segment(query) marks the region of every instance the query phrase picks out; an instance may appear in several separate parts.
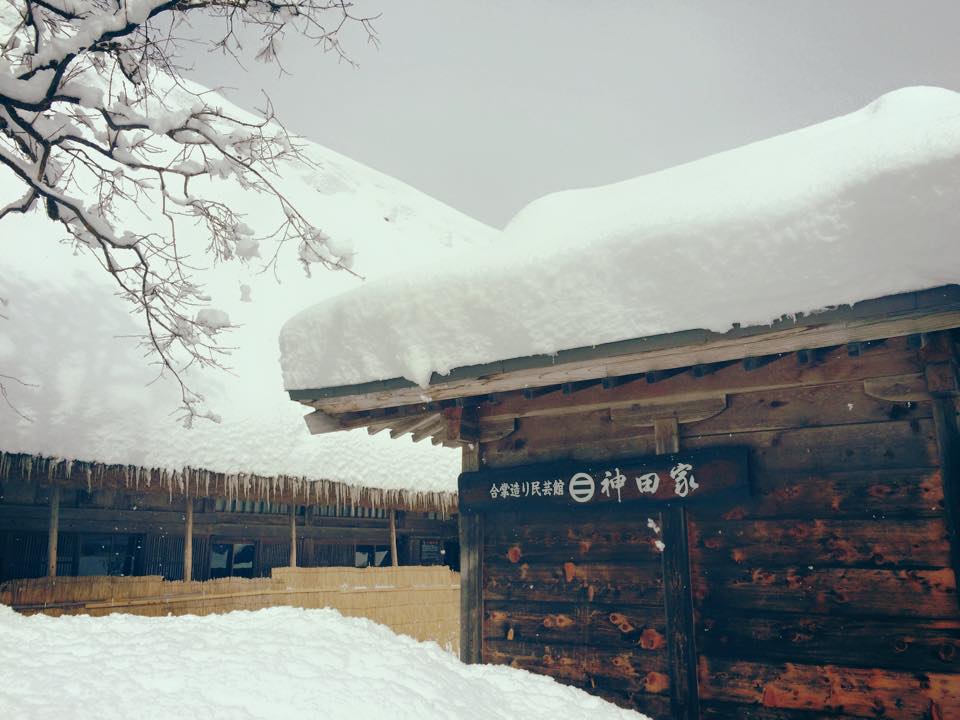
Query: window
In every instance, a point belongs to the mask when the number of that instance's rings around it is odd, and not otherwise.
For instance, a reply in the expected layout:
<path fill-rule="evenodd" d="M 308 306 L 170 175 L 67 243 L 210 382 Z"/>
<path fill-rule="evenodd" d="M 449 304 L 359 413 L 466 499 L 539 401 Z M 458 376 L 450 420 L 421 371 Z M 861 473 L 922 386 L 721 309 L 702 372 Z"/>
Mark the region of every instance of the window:
<path fill-rule="evenodd" d="M 391 564 L 389 545 L 357 545 L 355 549 L 355 567 L 359 568 L 387 566 Z"/>
<path fill-rule="evenodd" d="M 255 543 L 249 542 L 238 542 L 232 543 L 212 542 L 210 553 L 210 578 L 212 579 L 231 576 L 253 578 L 255 573 L 256 547 Z"/>
<path fill-rule="evenodd" d="M 76 575 L 83 576 L 133 575 L 136 559 L 143 547 L 139 536 L 121 534 L 109 535 L 82 534 L 80 537 Z"/>

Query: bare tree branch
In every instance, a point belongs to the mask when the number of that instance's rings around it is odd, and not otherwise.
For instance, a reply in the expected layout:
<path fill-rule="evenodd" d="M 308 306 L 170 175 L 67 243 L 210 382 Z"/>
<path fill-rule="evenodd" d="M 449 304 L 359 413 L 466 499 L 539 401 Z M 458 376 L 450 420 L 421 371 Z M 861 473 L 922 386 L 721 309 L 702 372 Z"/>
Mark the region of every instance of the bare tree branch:
<path fill-rule="evenodd" d="M 177 223 L 201 222 L 209 238 L 207 250 L 214 262 L 255 257 L 262 241 L 275 244 L 264 265 L 275 270 L 280 247 L 295 243 L 302 266 L 350 271 L 351 253 L 335 243 L 283 192 L 277 178 L 285 162 L 309 163 L 298 144 L 275 118 L 269 99 L 260 119 L 226 109 L 184 81 L 178 61 L 179 29 L 198 12 L 222 20 L 222 31 L 209 46 L 238 58 L 243 50 L 239 30 L 257 35 L 256 60 L 278 63 L 284 35 L 293 32 L 311 39 L 319 48 L 349 62 L 339 37 L 348 24 L 361 28 L 370 42 L 377 43 L 374 18 L 356 14 L 351 3 L 337 0 L 0 0 L 0 163 L 22 184 L 22 195 L 0 207 L 0 219 L 40 208 L 80 246 L 95 256 L 144 325 L 143 344 L 161 372 L 179 382 L 184 421 L 216 417 L 186 380 L 185 370 L 195 365 L 224 368 L 220 334 L 230 328 L 229 318 L 213 308 L 178 246 Z M 272 199 L 282 221 L 259 235 L 244 222 L 241 211 L 208 192 L 207 181 L 229 177 L 242 187 Z M 131 216 L 154 204 L 165 226 L 161 231 L 131 230 Z M 6 389 L 0 383 L 0 392 L 9 405 Z"/>

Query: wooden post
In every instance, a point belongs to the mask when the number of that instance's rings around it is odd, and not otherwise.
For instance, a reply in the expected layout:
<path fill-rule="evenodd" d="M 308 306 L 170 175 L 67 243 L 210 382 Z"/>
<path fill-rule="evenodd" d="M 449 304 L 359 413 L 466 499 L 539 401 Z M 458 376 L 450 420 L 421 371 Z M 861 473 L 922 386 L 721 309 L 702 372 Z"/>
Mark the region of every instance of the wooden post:
<path fill-rule="evenodd" d="M 668 653 L 668 666 L 670 674 L 671 717 L 677 720 L 700 720 L 694 614 L 688 541 L 687 514 L 684 507 L 669 507 L 661 513 L 661 528 L 663 545 L 662 560 Z M 679 425 L 677 419 L 672 417 L 654 420 L 656 454 L 671 454 L 679 452 Z"/>
<path fill-rule="evenodd" d="M 9 570 L 11 563 L 11 558 L 13 551 L 13 533 L 9 531 L 3 534 L 3 550 L 0 556 L 0 583 L 8 578 Z"/>
<path fill-rule="evenodd" d="M 56 577 L 57 573 L 57 561 L 59 518 L 60 488 L 57 484 L 50 488 L 49 501 L 48 547 L 47 550 L 47 577 Z"/>
<path fill-rule="evenodd" d="M 956 577 L 960 579 L 960 427 L 958 429 L 956 400 L 952 398 L 934 397 L 932 403 L 935 430 L 937 439 L 943 486 L 945 511 L 948 529 L 948 538 L 951 550 L 951 564 Z"/>
<path fill-rule="evenodd" d="M 945 511 L 951 552 L 951 564 L 956 577 L 960 578 L 960 426 L 958 422 L 957 402 L 960 395 L 960 381 L 956 356 L 949 336 L 945 332 L 923 337 L 927 344 L 924 348 L 925 362 L 924 373 L 928 392 L 933 396 L 931 401 L 943 486 Z"/>
<path fill-rule="evenodd" d="M 192 581 L 193 547 L 193 500 L 187 495 L 185 510 L 184 551 L 183 566 L 183 581 Z"/>
<path fill-rule="evenodd" d="M 293 568 L 297 567 L 297 538 L 296 521 L 297 507 L 295 504 L 291 504 L 290 509 L 290 551 L 289 566 Z"/>
<path fill-rule="evenodd" d="M 391 509 L 389 515 L 390 544 L 391 550 L 392 565 L 395 567 L 399 566 L 399 561 L 397 547 L 396 511 L 397 510 Z"/>
<path fill-rule="evenodd" d="M 482 586 L 483 564 L 483 532 L 482 515 L 477 513 L 465 514 L 462 510 L 458 513 L 459 527 L 460 559 L 460 657 L 464 663 L 482 663 L 483 590 Z M 462 467 L 464 472 L 479 470 L 480 464 L 479 442 L 463 444 Z"/>

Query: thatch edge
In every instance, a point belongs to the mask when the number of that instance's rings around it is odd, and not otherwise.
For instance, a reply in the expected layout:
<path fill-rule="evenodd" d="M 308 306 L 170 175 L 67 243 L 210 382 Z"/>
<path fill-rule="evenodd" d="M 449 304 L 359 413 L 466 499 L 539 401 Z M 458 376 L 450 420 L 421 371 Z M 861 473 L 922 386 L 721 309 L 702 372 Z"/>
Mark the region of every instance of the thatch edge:
<path fill-rule="evenodd" d="M 343 508 L 351 506 L 441 513 L 446 516 L 457 513 L 457 493 L 375 488 L 322 479 L 318 480 L 286 475 L 266 476 L 250 473 L 225 473 L 190 467 L 175 469 L 145 467 L 133 465 L 110 464 L 21 453 L 12 453 L 0 450 L 0 481 L 10 478 L 40 484 L 84 488 L 91 492 L 95 489 L 121 489 L 167 496 L 170 503 L 175 498 L 217 498 L 262 501 L 291 504 L 335 506 Z"/>

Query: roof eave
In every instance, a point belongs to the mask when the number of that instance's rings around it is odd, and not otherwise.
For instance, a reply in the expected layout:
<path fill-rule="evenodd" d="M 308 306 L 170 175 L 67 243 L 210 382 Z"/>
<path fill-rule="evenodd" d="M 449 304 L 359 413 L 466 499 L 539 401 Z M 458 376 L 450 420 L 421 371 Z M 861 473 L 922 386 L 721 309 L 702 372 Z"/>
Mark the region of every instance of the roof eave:
<path fill-rule="evenodd" d="M 744 327 L 736 326 L 723 333 L 694 329 L 560 351 L 554 355 L 536 355 L 456 368 L 447 375 L 434 374 L 428 387 L 422 388 L 402 377 L 350 385 L 288 391 L 291 399 L 331 415 L 420 404 L 424 405 L 473 396 L 675 368 L 858 342 L 863 342 L 960 327 L 960 285 L 952 284 L 923 290 L 890 295 L 826 309 L 815 313 L 784 317 L 770 324 Z"/>

